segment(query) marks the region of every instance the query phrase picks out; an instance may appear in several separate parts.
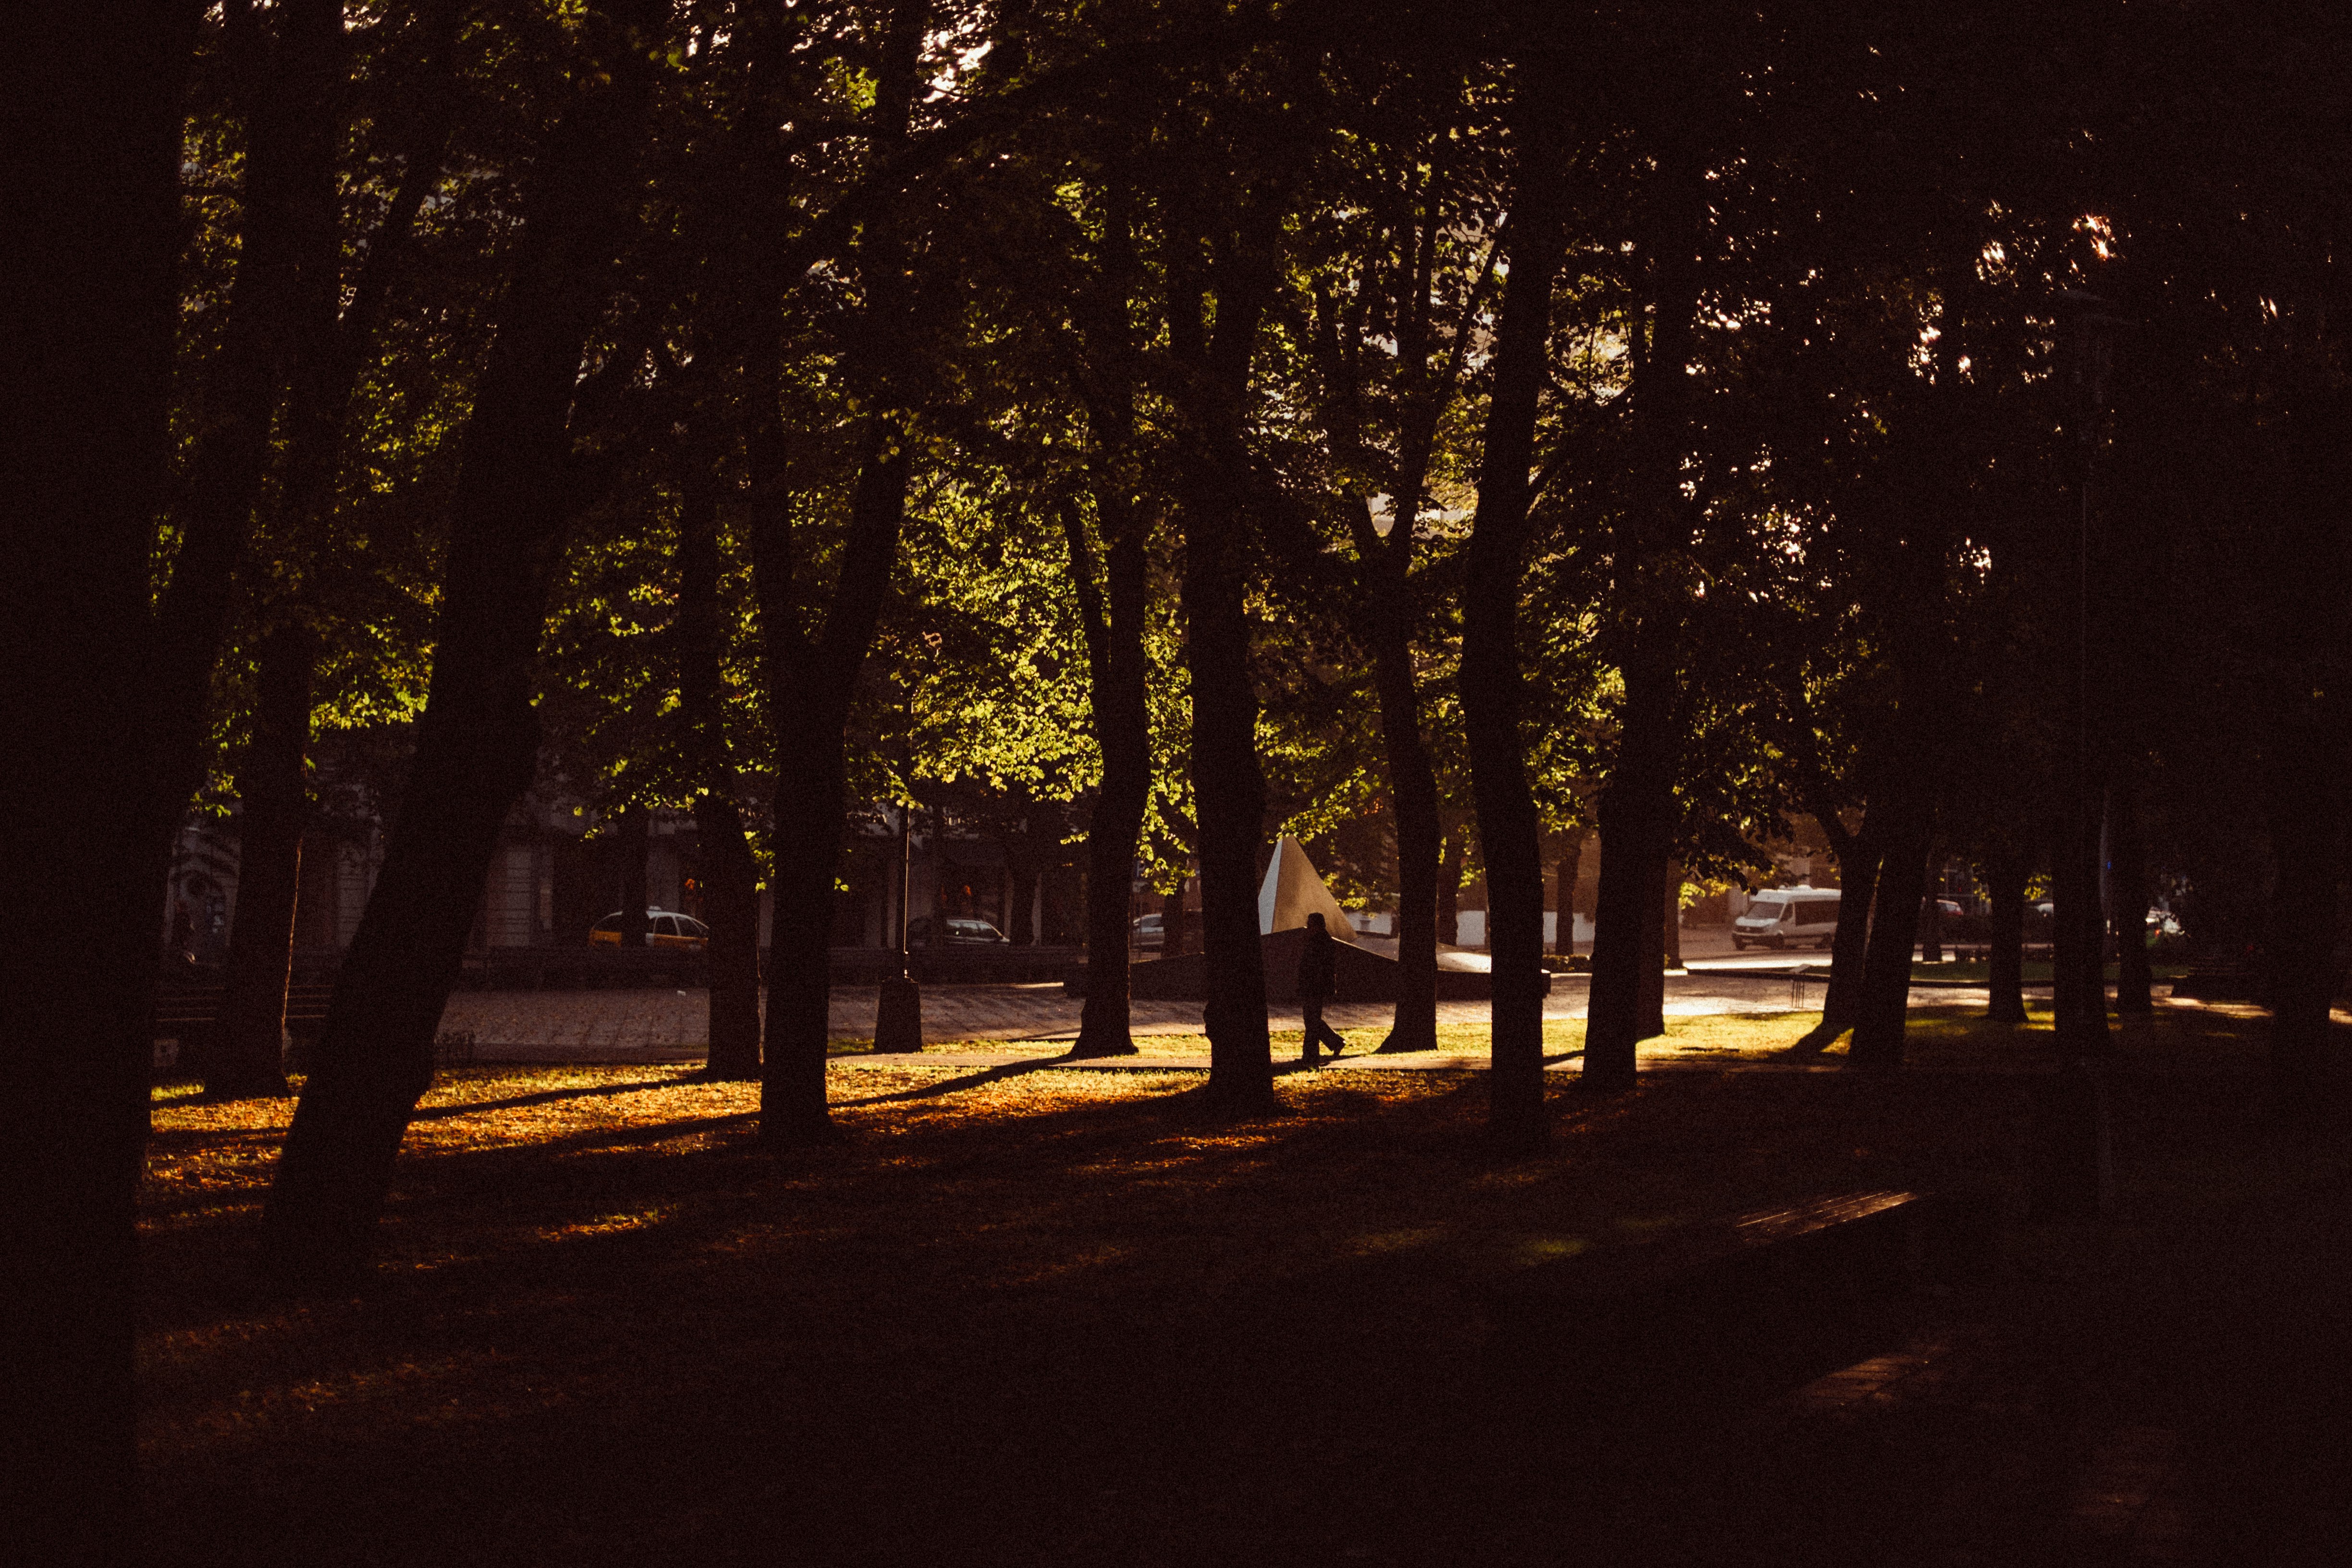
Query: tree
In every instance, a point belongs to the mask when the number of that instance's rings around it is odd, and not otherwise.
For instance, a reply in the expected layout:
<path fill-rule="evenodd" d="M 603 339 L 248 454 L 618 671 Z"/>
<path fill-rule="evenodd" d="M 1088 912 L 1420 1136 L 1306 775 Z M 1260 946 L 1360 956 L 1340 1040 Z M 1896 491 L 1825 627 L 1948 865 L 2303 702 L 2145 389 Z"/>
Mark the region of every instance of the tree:
<path fill-rule="evenodd" d="M 1509 266 L 1496 336 L 1494 377 L 1484 435 L 1476 512 L 1465 562 L 1463 654 L 1459 682 L 1489 896 L 1488 942 L 1493 957 L 1492 1126 L 1506 1147 L 1530 1147 L 1544 1139 L 1541 944 L 1542 879 L 1538 818 L 1524 769 L 1517 623 L 1539 398 L 1545 378 L 1551 292 L 1564 245 L 1560 159 L 1549 136 L 1557 105 L 1545 86 L 1552 63 L 1538 55 L 1520 61 L 1514 84 Z"/>
<path fill-rule="evenodd" d="M 280 1161 L 266 1215 L 265 1265 L 274 1278 L 297 1287 L 344 1282 L 363 1267 L 404 1127 L 431 1079 L 434 1033 L 461 959 L 467 924 L 451 914 L 476 906 L 500 826 L 534 772 L 539 731 L 531 704 L 533 668 L 550 581 L 570 506 L 568 425 L 578 391 L 577 369 L 604 308 L 607 273 L 629 210 L 633 168 L 653 83 L 652 52 L 662 38 L 658 6 L 631 2 L 591 13 L 574 83 L 530 181 L 506 306 L 468 421 L 465 463 L 451 504 L 451 544 L 431 687 L 409 778 L 374 891 L 339 975 L 329 1017 Z"/>
<path fill-rule="evenodd" d="M 0 1023 L 6 1030 L 0 1135 L 9 1199 L 0 1248 L 0 1320 L 12 1343 L 29 1347 L 0 1424 L 0 1535 L 31 1561 L 105 1564 L 133 1560 L 137 1502 L 133 1459 L 134 1199 L 146 1130 L 155 921 L 163 878 L 150 819 L 149 665 L 156 636 L 148 577 L 168 463 L 180 104 L 192 58 L 194 7 L 152 3 L 95 7 L 68 26 L 20 15 L 0 28 L 11 143 L 0 174 L 0 627 L 19 654 L 0 675 L 1 882 L 11 908 L 48 911 L 0 952 Z"/>

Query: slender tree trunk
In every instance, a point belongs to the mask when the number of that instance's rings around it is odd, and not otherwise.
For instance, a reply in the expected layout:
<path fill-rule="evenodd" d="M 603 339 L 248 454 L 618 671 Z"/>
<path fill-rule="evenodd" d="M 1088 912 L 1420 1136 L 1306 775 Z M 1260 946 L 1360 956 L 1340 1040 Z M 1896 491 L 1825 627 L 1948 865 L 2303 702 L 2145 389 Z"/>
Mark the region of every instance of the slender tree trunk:
<path fill-rule="evenodd" d="M 229 952 L 224 1005 L 205 1066 L 205 1090 L 216 1099 L 284 1095 L 283 1031 L 299 889 L 302 839 L 310 812 L 305 771 L 317 638 L 306 626 L 289 626 L 274 630 L 261 644 L 254 736 L 237 781 L 243 807 L 237 905 Z"/>
<path fill-rule="evenodd" d="M 1379 1049 L 1391 1053 L 1435 1048 L 1436 950 L 1440 937 L 1437 900 L 1443 834 L 1433 766 L 1421 733 L 1412 666 L 1410 635 L 1402 603 L 1405 584 L 1388 584 L 1390 600 L 1371 617 L 1373 665 L 1391 798 L 1393 805 L 1399 874 L 1397 995 L 1391 1031 Z M 1408 529 L 1410 521 L 1401 518 L 1394 526 Z"/>
<path fill-rule="evenodd" d="M 1884 855 L 1880 831 L 1866 820 L 1863 831 L 1851 839 L 1840 863 L 1841 908 L 1832 938 L 1831 973 L 1824 994 L 1822 1022 L 1799 1042 L 1801 1050 L 1822 1051 L 1859 1022 L 1872 907 Z"/>
<path fill-rule="evenodd" d="M 1517 626 L 1528 528 L 1535 425 L 1545 380 L 1551 291 L 1562 250 L 1562 186 L 1559 164 L 1547 141 L 1549 88 L 1525 67 L 1513 110 L 1519 140 L 1514 170 L 1510 264 L 1494 348 L 1494 381 L 1484 434 L 1476 509 L 1465 554 L 1462 654 L 1458 680 L 1488 895 L 1486 925 L 1492 984 L 1491 1131 L 1505 1149 L 1531 1150 L 1545 1139 L 1541 945 L 1542 876 L 1539 822 L 1526 773 Z"/>
<path fill-rule="evenodd" d="M 1848 1058 L 1849 1066 L 1891 1071 L 1902 1065 L 1912 965 L 1934 826 L 1933 806 L 1925 780 L 1906 778 L 1898 784 L 1885 843 L 1864 970 L 1862 994 Z"/>
<path fill-rule="evenodd" d="M 647 945 L 648 925 L 647 863 L 649 852 L 649 814 L 643 805 L 626 806 L 618 816 L 617 836 L 622 868 L 619 946 L 642 950 Z"/>
<path fill-rule="evenodd" d="M 1937 854 L 1930 859 L 1925 879 L 1923 904 L 1920 913 L 1920 958 L 1923 963 L 1941 963 L 1944 960 L 1942 941 L 1943 930 L 1940 899 L 1944 878 L 1944 858 Z"/>
<path fill-rule="evenodd" d="M 1162 957 L 1175 957 L 1182 955 L 1187 950 L 1188 941 L 1185 880 L 1180 878 L 1178 888 L 1164 900 Z"/>
<path fill-rule="evenodd" d="M 1989 1021 L 2022 1025 L 2027 1019 L 2022 984 L 2027 873 L 2024 857 L 2018 849 L 2004 847 L 1994 854 L 1988 868 L 1991 900 L 1991 938 L 1989 949 Z"/>
<path fill-rule="evenodd" d="M 1631 390 L 1638 443 L 1633 478 L 1643 500 L 1623 512 L 1612 547 L 1626 629 L 1618 760 L 1601 803 L 1602 855 L 1583 1076 L 1588 1087 L 1614 1093 L 1634 1086 L 1637 1040 L 1663 1031 L 1659 909 L 1676 818 L 1674 793 L 1678 745 L 1676 650 L 1683 604 L 1679 584 L 1654 575 L 1648 563 L 1684 547 L 1691 532 L 1681 468 L 1689 442 L 1689 361 L 1700 286 L 1698 256 L 1706 219 L 1705 166 L 1676 146 L 1662 157 L 1655 178 L 1658 227 L 1648 247 L 1654 284 L 1647 344 Z"/>
<path fill-rule="evenodd" d="M 532 776 L 539 736 L 532 670 L 566 510 L 569 415 L 583 344 L 602 314 L 607 269 L 621 235 L 649 82 L 646 48 L 625 33 L 652 34 L 662 8 L 647 3 L 621 8 L 616 26 L 592 14 L 588 46 L 604 54 L 601 68 L 586 69 L 530 182 L 507 307 L 469 419 L 456 491 L 436 653 L 415 759 L 375 889 L 341 969 L 324 1032 L 281 1158 L 264 1221 L 264 1267 L 288 1284 L 344 1283 L 362 1270 L 413 1107 L 431 1083 L 434 1039 L 504 818 Z"/>
<path fill-rule="evenodd" d="M 2115 1010 L 2119 1016 L 2146 1016 L 2153 1015 L 2153 979 L 2145 925 L 2149 904 L 2146 852 L 2136 789 L 2127 780 L 2118 780 L 2110 786 L 2108 814 L 2114 903 L 2110 920 L 2117 952 L 2117 984 Z"/>
<path fill-rule="evenodd" d="M 1685 883 L 1685 868 L 1679 861 L 1672 861 L 1667 866 L 1663 910 L 1664 968 L 1675 971 L 1684 967 L 1680 942 L 1682 913 L 1682 895 Z"/>
<path fill-rule="evenodd" d="M 755 573 L 769 662 L 779 801 L 803 804 L 776 813 L 774 890 L 761 1121 L 761 1138 L 774 1146 L 834 1138 L 827 1103 L 825 1068 L 829 1027 L 829 961 L 834 886 L 839 865 L 846 805 L 845 736 L 856 675 L 872 643 L 896 557 L 911 471 L 903 437 L 894 423 L 875 420 L 866 431 L 866 454 L 853 499 L 845 562 L 820 640 L 805 639 L 798 630 L 793 599 L 791 521 L 781 473 L 781 435 L 767 419 L 752 466 Z"/>
<path fill-rule="evenodd" d="M 1663 858 L 1652 860 L 1643 911 L 1644 918 L 1640 929 L 1642 946 L 1639 967 L 1641 986 L 1638 1030 L 1640 1039 L 1654 1038 L 1664 1034 L 1664 980 L 1667 961 L 1665 936 L 1661 911 L 1669 886 L 1667 865 Z"/>
<path fill-rule="evenodd" d="M 219 353 L 206 374 L 205 424 L 195 437 L 175 522 L 181 540 L 158 617 L 154 667 L 147 685 L 153 761 L 142 773 L 151 792 L 147 813 L 158 880 L 164 877 L 183 818 L 212 758 L 209 688 L 234 603 L 233 582 L 270 458 L 273 415 L 299 349 L 324 347 L 303 342 L 299 319 L 306 295 L 332 301 L 338 250 L 332 228 L 334 165 L 339 132 L 335 99 L 341 68 L 342 5 L 334 0 L 290 0 L 268 11 L 234 6 L 225 28 L 225 47 L 246 113 L 247 141 L 239 255 Z M 311 237 L 322 218 L 328 234 L 323 246 Z"/>
<path fill-rule="evenodd" d="M 5 1419 L 0 1419 L 0 1538 L 18 1563 L 82 1566 L 137 1561 L 133 1338 L 137 1297 L 135 1199 L 146 1132 L 157 921 L 165 885 L 145 826 L 150 554 L 172 447 L 168 423 L 181 221 L 175 180 L 195 7 L 154 2 L 58 13 L 20 7 L 0 29 L 0 93 L 8 128 L 0 170 L 0 634 L 12 654 L 0 667 L 0 903 L 24 914 L 0 955 L 0 1341 L 12 1348 Z"/>
<path fill-rule="evenodd" d="M 1459 895 L 1465 853 L 1465 848 L 1457 835 L 1447 835 L 1444 839 L 1435 892 L 1434 928 L 1437 941 L 1449 947 L 1459 946 Z"/>
<path fill-rule="evenodd" d="M 1087 984 L 1079 1032 L 1071 1054 L 1084 1058 L 1134 1053 L 1129 1029 L 1129 891 L 1152 780 L 1144 636 L 1149 595 L 1148 546 L 1152 521 L 1137 493 L 1136 402 L 1139 364 L 1130 310 L 1140 276 L 1131 227 L 1133 195 L 1123 178 L 1114 178 L 1104 192 L 1103 272 L 1087 303 L 1084 334 L 1093 375 L 1083 379 L 1093 445 L 1087 478 L 1105 549 L 1105 581 L 1098 584 L 1085 521 L 1074 504 L 1061 512 L 1089 660 L 1090 710 L 1104 771 L 1088 826 Z"/>
<path fill-rule="evenodd" d="M 1129 499 L 1106 483 L 1097 489 L 1097 508 L 1106 513 L 1108 600 L 1098 587 L 1083 521 L 1074 509 L 1065 510 L 1064 521 L 1088 647 L 1093 719 L 1104 768 L 1088 828 L 1087 982 L 1079 1033 L 1070 1055 L 1087 1058 L 1135 1053 L 1129 1032 L 1129 906 L 1135 858 L 1149 800 L 1151 772 L 1143 634 L 1149 585 L 1143 521 Z"/>
<path fill-rule="evenodd" d="M 720 570 L 718 490 L 707 468 L 693 474 L 683 489 L 678 553 L 679 588 L 677 620 L 678 683 L 698 789 L 694 805 L 705 892 L 704 913 L 710 931 L 706 956 L 709 1051 L 706 1073 L 713 1079 L 743 1081 L 759 1077 L 761 1037 L 757 868 L 743 829 L 722 703 Z M 642 858 L 637 859 L 637 882 L 642 889 Z"/>
<path fill-rule="evenodd" d="M 1580 863 L 1588 834 L 1578 828 L 1568 835 L 1568 848 L 1558 862 L 1555 876 L 1556 921 L 1553 951 L 1558 956 L 1573 957 L 1575 950 L 1573 900 L 1580 871 Z"/>

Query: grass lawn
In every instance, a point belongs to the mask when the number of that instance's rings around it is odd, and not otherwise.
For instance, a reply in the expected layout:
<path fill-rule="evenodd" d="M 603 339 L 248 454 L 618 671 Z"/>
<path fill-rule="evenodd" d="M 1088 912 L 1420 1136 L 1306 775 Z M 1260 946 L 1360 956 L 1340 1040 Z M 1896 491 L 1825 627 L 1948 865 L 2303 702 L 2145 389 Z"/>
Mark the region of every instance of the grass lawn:
<path fill-rule="evenodd" d="M 447 1071 L 412 1129 L 371 1289 L 289 1306 L 254 1292 L 243 1267 L 290 1101 L 209 1105 L 170 1085 L 159 1091 L 145 1193 L 144 1449 L 158 1563 L 1566 1562 L 1590 1528 L 1558 1485 L 1566 1455 L 1496 1422 L 1479 1302 L 1484 1285 L 1529 1264 L 1679 1223 L 1853 1187 L 2011 1178 L 2029 1065 L 2046 1053 L 2046 1022 L 2012 1031 L 1953 1013 L 1918 1018 L 1918 1074 L 1661 1072 L 1633 1096 L 1595 1101 L 1556 1073 L 1556 1139 L 1539 1157 L 1498 1159 L 1483 1143 L 1484 1079 L 1467 1071 L 1361 1070 L 1283 1078 L 1281 1114 L 1237 1123 L 1205 1121 L 1186 1094 L 1198 1074 L 856 1065 L 834 1071 L 841 1144 L 771 1156 L 752 1144 L 755 1090 L 652 1067 Z M 2127 1210 L 2096 1258 L 2309 1173 L 2263 1153 L 2254 1113 L 2259 1018 L 2212 1009 L 2122 1030 L 2118 1114 Z M 1804 1031 L 1809 1016 L 1675 1020 L 1669 1045 L 1690 1060 L 1769 1056 Z M 2042 1227 L 2022 1247 L 2056 1279 L 2088 1268 L 2079 1230 Z M 1578 1049 L 1581 1026 L 1555 1026 L 1554 1051 Z"/>

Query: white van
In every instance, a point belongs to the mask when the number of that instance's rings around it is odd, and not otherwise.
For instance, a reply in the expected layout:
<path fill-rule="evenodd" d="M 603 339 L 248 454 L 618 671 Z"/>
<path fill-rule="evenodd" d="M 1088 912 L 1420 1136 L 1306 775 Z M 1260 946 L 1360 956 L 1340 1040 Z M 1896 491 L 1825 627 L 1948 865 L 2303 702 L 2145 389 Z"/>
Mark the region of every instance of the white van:
<path fill-rule="evenodd" d="M 1823 949 L 1831 947 L 1840 910 L 1840 890 L 1800 888 L 1767 889 L 1753 896 L 1745 912 L 1733 921 L 1734 948 L 1744 950 L 1750 942 L 1778 950 L 1809 942 Z"/>

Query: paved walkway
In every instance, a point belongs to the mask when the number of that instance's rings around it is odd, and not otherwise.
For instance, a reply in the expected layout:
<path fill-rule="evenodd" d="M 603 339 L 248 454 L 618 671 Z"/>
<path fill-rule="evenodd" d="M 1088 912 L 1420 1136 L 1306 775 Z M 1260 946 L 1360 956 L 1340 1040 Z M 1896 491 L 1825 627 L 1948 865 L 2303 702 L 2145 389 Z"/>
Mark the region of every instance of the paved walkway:
<path fill-rule="evenodd" d="M 700 1060 L 708 1037 L 706 993 L 698 990 L 461 992 L 452 994 L 439 1031 L 447 1054 L 485 1061 L 672 1062 Z M 1053 983 L 925 986 L 922 996 L 926 1065 L 993 1065 L 1007 1060 L 1055 1055 L 1076 1038 L 1083 1004 Z M 1818 1007 L 1822 987 L 1773 973 L 1712 973 L 1669 976 L 1664 1012 L 1674 1016 L 1782 1012 Z M 1130 1007 L 1131 1031 L 1152 1057 L 1199 1054 L 1173 1049 L 1180 1037 L 1197 1042 L 1202 1033 L 1200 1003 L 1138 1000 Z M 831 1035 L 843 1047 L 861 1044 L 872 1038 L 878 993 L 873 986 L 835 986 L 831 996 Z M 1325 1009 L 1327 1020 L 1342 1031 L 1384 1028 L 1392 1016 L 1390 1003 L 1336 1004 Z M 1560 976 L 1545 1005 L 1547 1020 L 1581 1020 L 1588 1010 L 1584 976 Z M 1439 1025 L 1485 1026 L 1491 1017 L 1487 1002 L 1440 1002 Z M 1983 990 L 1919 989 L 1913 994 L 1914 1005 L 1985 1003 Z M 1269 1008 L 1269 1023 L 1276 1033 L 1303 1026 L 1297 1006 Z M 993 1047 L 968 1064 L 937 1050 L 976 1041 Z M 1454 1066 L 1485 1058 L 1482 1051 L 1432 1054 L 1431 1066 Z M 1418 1064 L 1418 1055 L 1380 1058 L 1384 1067 Z M 1111 1064 L 1129 1070 L 1143 1064 L 1135 1058 Z"/>

